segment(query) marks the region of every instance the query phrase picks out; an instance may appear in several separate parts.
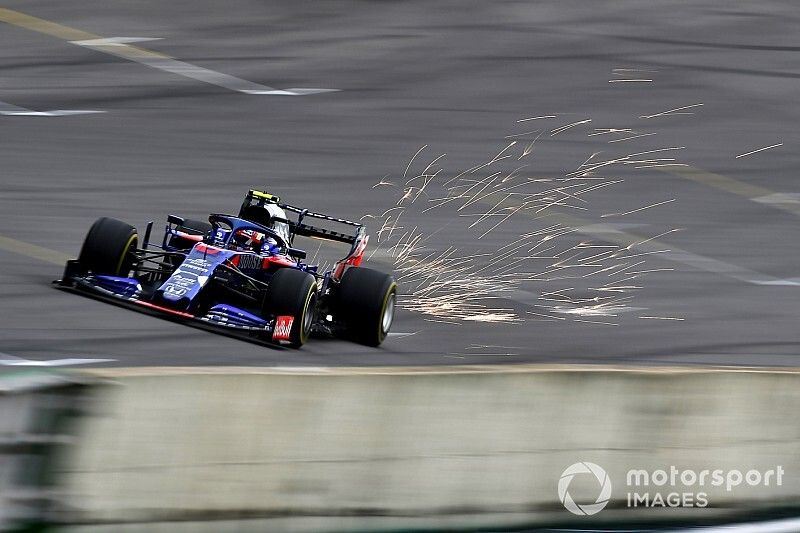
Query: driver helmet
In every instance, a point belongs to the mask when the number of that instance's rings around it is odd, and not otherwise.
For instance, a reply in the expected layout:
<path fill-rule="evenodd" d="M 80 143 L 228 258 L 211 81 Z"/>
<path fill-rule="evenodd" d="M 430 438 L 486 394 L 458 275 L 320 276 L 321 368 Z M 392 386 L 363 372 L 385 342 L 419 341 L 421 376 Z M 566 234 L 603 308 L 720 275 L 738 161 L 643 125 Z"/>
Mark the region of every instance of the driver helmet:
<path fill-rule="evenodd" d="M 274 238 L 252 229 L 243 229 L 234 233 L 233 241 L 238 249 L 265 253 L 274 254 L 279 252 L 278 242 Z"/>
<path fill-rule="evenodd" d="M 268 222 L 264 225 L 277 233 L 285 242 L 289 243 L 289 229 L 288 224 L 284 221 L 287 219 L 285 211 L 277 205 L 272 203 L 268 203 L 264 207 L 268 214 Z"/>

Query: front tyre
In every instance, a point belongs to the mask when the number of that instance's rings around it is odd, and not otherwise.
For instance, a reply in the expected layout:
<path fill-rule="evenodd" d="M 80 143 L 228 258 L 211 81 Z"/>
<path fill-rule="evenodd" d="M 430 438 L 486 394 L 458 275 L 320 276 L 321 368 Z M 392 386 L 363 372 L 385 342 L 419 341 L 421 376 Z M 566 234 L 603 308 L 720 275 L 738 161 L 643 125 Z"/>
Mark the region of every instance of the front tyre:
<path fill-rule="evenodd" d="M 130 272 L 135 262 L 135 252 L 138 242 L 138 233 L 134 227 L 126 223 L 112 218 L 105 217 L 97 219 L 91 227 L 85 239 L 78 258 L 80 265 L 86 270 L 98 275 L 127 276 Z"/>
<path fill-rule="evenodd" d="M 289 343 L 294 347 L 300 347 L 309 339 L 314 322 L 314 316 L 317 300 L 317 286 L 315 278 L 311 274 L 291 268 L 281 268 L 272 276 L 266 292 L 264 304 L 264 313 L 276 316 L 289 316 L 293 317 L 289 338 Z"/>
<path fill-rule="evenodd" d="M 338 311 L 345 324 L 348 335 L 357 342 L 370 346 L 378 346 L 384 341 L 391 327 L 393 321 L 397 295 L 397 285 L 393 277 L 384 273 L 367 268 L 357 267 L 350 267 L 345 271 L 339 287 L 338 306 Z"/>

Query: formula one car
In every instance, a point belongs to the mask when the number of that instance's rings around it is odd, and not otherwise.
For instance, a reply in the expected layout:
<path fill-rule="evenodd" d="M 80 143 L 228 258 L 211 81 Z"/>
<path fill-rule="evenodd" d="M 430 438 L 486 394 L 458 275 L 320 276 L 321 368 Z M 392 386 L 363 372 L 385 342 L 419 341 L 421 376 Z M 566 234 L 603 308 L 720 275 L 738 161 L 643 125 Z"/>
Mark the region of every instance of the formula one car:
<path fill-rule="evenodd" d="M 360 266 L 368 240 L 364 225 L 285 204 L 277 197 L 265 192 L 249 190 L 237 215 L 211 214 L 206 223 L 169 214 L 161 246 L 149 242 L 153 223 L 149 221 L 142 243 L 134 226 L 112 218 L 100 218 L 90 228 L 77 259 L 68 261 L 62 279 L 55 282 L 61 288 L 74 290 L 130 307 L 217 330 L 298 347 L 305 343 L 312 333 L 347 338 L 366 345 L 377 346 L 386 338 L 393 321 L 397 291 L 396 283 L 390 275 Z M 293 246 L 297 235 L 348 244 L 350 252 L 329 271 L 320 273 L 317 266 L 305 263 L 306 252 Z M 323 227 L 332 226 L 343 231 Z"/>

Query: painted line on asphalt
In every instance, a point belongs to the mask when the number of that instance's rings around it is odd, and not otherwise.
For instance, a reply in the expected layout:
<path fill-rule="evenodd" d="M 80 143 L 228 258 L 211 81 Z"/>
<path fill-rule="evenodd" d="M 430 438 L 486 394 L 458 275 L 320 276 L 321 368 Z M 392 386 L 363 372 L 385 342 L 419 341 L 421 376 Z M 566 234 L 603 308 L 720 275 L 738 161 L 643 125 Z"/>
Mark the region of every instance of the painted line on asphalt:
<path fill-rule="evenodd" d="M 156 37 L 112 37 L 108 38 L 93 39 L 78 41 L 70 41 L 74 44 L 84 46 L 97 46 L 104 45 L 109 46 L 130 44 L 131 43 L 161 40 L 164 38 Z"/>
<path fill-rule="evenodd" d="M 775 193 L 764 196 L 753 198 L 754 202 L 770 205 L 781 209 L 783 205 L 790 204 L 800 206 L 800 193 Z"/>
<path fill-rule="evenodd" d="M 0 358 L 0 366 L 16 366 L 39 367 L 57 367 L 81 365 L 97 364 L 102 363 L 115 362 L 115 359 L 91 359 L 71 358 L 51 360 L 25 360 L 27 359 L 12 360 L 4 358 Z"/>
<path fill-rule="evenodd" d="M 765 274 L 737 265 L 687 251 L 653 238 L 624 231 L 610 225 L 599 225 L 567 214 L 553 212 L 541 218 L 575 229 L 578 233 L 590 236 L 598 240 L 636 249 L 641 252 L 652 252 L 659 251 L 659 258 L 686 265 L 704 271 L 720 275 L 755 285 L 792 286 L 800 286 L 800 278 L 783 279 Z M 498 207 L 508 203 L 508 199 L 503 201 L 502 195 L 489 195 L 479 202 Z"/>
<path fill-rule="evenodd" d="M 338 89 L 314 88 L 295 88 L 281 89 L 260 84 L 177 60 L 170 56 L 127 44 L 132 39 L 140 39 L 144 38 L 104 37 L 8 9 L 0 8 L 0 21 L 23 28 L 65 40 L 76 45 L 88 48 L 174 74 L 245 94 L 299 96 L 338 91 Z"/>
<path fill-rule="evenodd" d="M 0 235 L 0 250 L 2 250 L 10 252 L 49 263 L 63 266 L 71 257 L 68 255 L 58 251 L 32 244 Z"/>
<path fill-rule="evenodd" d="M 160 70 L 220 87 L 245 94 L 298 96 L 339 91 L 335 89 L 313 88 L 298 88 L 280 89 L 252 82 L 226 74 L 201 67 L 162 54 L 123 44 L 103 44 L 87 45 L 82 46 L 139 63 Z"/>
<path fill-rule="evenodd" d="M 655 170 L 680 177 L 748 199 L 758 203 L 765 204 L 777 209 L 785 211 L 800 217 L 800 202 L 793 201 L 796 197 L 789 193 L 777 193 L 770 189 L 746 183 L 730 177 L 689 166 L 687 167 L 660 167 Z"/>
<path fill-rule="evenodd" d="M 0 115 L 9 116 L 42 116 L 46 117 L 67 116 L 88 114 L 105 113 L 105 111 L 95 110 L 62 110 L 40 111 L 36 111 L 11 104 L 6 102 L 0 101 Z"/>
<path fill-rule="evenodd" d="M 32 360 L 23 358 L 0 352 L 0 366 L 56 367 L 115 362 L 115 359 L 91 358 L 69 358 L 46 360 Z"/>
<path fill-rule="evenodd" d="M 611 232 L 605 231 L 599 232 L 593 229 L 582 220 L 572 216 L 554 213 L 547 218 L 575 228 L 577 232 L 608 242 L 614 243 L 624 247 L 630 247 L 642 252 L 665 251 L 658 254 L 659 258 L 693 267 L 697 269 L 756 285 L 800 286 L 800 279 L 796 278 L 783 279 L 758 272 L 748 268 L 719 260 L 685 250 L 649 237 L 621 231 Z"/>

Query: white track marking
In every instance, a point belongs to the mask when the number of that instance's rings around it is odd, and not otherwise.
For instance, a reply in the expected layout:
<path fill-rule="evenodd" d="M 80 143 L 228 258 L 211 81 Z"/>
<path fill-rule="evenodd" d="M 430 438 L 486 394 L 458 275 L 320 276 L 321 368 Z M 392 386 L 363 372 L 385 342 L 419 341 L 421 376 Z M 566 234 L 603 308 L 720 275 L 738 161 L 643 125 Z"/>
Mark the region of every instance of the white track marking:
<path fill-rule="evenodd" d="M 414 335 L 418 333 L 419 332 L 389 332 L 387 335 L 391 337 L 405 337 Z"/>
<path fill-rule="evenodd" d="M 139 63 L 160 70 L 245 94 L 264 95 L 301 96 L 306 95 L 338 91 L 338 89 L 312 88 L 297 88 L 281 89 L 260 84 L 178 60 L 167 55 L 128 45 L 126 40 L 135 38 L 114 37 L 86 40 L 68 41 L 73 44 Z"/>
<path fill-rule="evenodd" d="M 800 278 L 786 278 L 784 279 L 780 279 L 754 280 L 751 282 L 758 285 L 775 286 L 800 286 Z"/>
<path fill-rule="evenodd" d="M 576 226 L 576 231 L 599 239 L 614 242 L 621 245 L 629 246 L 639 251 L 662 251 L 661 258 L 693 267 L 702 270 L 757 285 L 790 286 L 800 286 L 800 279 L 796 278 L 785 279 L 777 278 L 743 267 L 687 251 L 665 243 L 621 232 L 613 232 L 592 230 L 590 226 Z"/>
<path fill-rule="evenodd" d="M 773 194 L 751 198 L 755 202 L 766 204 L 793 204 L 795 205 L 800 204 L 800 193 L 775 193 Z"/>
<path fill-rule="evenodd" d="M 117 361 L 113 359 L 75 358 L 69 358 L 49 360 L 30 360 L 0 352 L 0 366 L 24 366 L 47 367 L 54 367 L 104 363 Z"/>
<path fill-rule="evenodd" d="M 790 193 L 777 193 L 770 189 L 740 181 L 733 178 L 691 167 L 668 167 L 655 169 L 663 172 L 695 181 L 709 187 L 713 187 L 748 199 L 757 202 L 800 216 L 800 202 L 788 201 L 797 195 Z M 775 201 L 779 199 L 787 201 Z"/>
<path fill-rule="evenodd" d="M 109 38 L 94 39 L 79 41 L 71 41 L 72 44 L 84 46 L 99 46 L 103 45 L 107 46 L 122 45 L 139 42 L 161 40 L 164 38 L 140 37 L 113 37 Z"/>
<path fill-rule="evenodd" d="M 106 111 L 92 110 L 62 110 L 40 111 L 36 111 L 20 107 L 15 105 L 0 101 L 0 115 L 9 116 L 42 116 L 47 117 L 66 116 L 88 114 L 104 113 Z"/>
<path fill-rule="evenodd" d="M 289 95 L 300 96 L 315 94 L 325 93 L 330 92 L 339 92 L 341 89 L 315 88 L 289 88 L 285 90 Z M 258 93 L 250 93 L 253 94 L 260 94 Z M 270 93 L 264 93 L 267 94 L 272 94 Z"/>
<path fill-rule="evenodd" d="M 167 55 L 132 46 L 128 43 L 152 39 L 136 37 L 105 37 L 5 8 L 0 8 L 0 21 L 43 34 L 52 36 L 74 44 L 119 57 L 172 73 L 246 94 L 280 95 L 297 96 L 335 91 L 338 89 L 305 88 L 281 89 L 262 85 L 177 60 Z"/>
<path fill-rule="evenodd" d="M 689 266 L 704 271 L 709 272 L 755 285 L 774 286 L 800 286 L 800 278 L 778 278 L 740 266 L 690 252 L 656 240 L 657 237 L 648 238 L 616 229 L 621 225 L 614 226 L 602 224 L 587 224 L 585 220 L 567 214 L 552 212 L 545 218 L 566 227 L 574 228 L 576 232 L 635 250 L 639 252 L 660 252 L 660 258 Z M 663 235 L 670 233 L 679 230 L 672 230 Z M 493 201 L 491 197 L 485 201 Z"/>
<path fill-rule="evenodd" d="M 105 113 L 105 111 L 93 110 L 55 110 L 51 111 L 39 112 L 35 111 L 15 112 L 10 113 L 6 112 L 0 112 L 0 114 L 8 116 L 36 116 L 51 117 L 66 116 L 90 114 Z"/>

